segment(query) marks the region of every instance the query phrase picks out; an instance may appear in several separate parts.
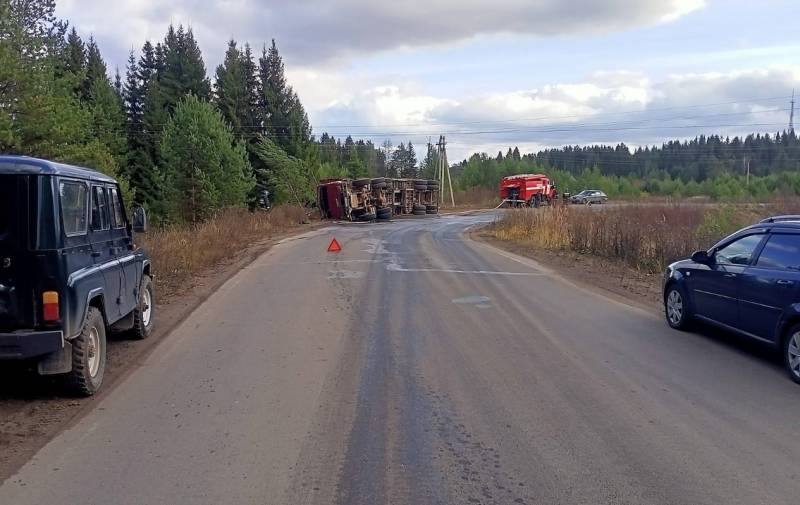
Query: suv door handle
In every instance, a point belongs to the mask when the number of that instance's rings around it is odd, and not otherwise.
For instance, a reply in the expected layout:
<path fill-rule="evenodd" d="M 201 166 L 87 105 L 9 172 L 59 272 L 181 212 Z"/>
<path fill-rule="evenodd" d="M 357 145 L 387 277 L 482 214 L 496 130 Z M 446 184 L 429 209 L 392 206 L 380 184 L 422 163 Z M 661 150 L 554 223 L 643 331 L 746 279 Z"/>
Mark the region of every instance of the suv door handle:
<path fill-rule="evenodd" d="M 786 286 L 794 285 L 794 281 L 788 280 L 777 280 L 776 283 L 777 285 Z"/>

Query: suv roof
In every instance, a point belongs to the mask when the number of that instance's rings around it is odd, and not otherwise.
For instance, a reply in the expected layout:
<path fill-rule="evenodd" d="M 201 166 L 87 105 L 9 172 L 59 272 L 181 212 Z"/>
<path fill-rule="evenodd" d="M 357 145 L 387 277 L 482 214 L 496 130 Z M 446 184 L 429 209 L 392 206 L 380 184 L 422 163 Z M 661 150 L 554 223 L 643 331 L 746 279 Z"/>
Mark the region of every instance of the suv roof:
<path fill-rule="evenodd" d="M 113 178 L 94 170 L 26 156 L 0 156 L 0 174 L 19 174 L 42 175 L 60 175 L 102 182 L 116 182 Z"/>

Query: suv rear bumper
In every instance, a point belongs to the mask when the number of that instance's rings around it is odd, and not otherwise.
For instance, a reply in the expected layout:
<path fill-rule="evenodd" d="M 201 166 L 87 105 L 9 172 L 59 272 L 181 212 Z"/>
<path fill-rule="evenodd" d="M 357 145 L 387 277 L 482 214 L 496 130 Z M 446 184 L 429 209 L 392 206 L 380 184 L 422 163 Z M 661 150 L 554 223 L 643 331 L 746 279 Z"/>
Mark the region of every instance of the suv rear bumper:
<path fill-rule="evenodd" d="M 15 332 L 5 333 L 0 333 L 0 360 L 15 360 L 31 358 L 48 354 L 62 349 L 64 345 L 63 331 L 42 331 L 20 330 Z"/>

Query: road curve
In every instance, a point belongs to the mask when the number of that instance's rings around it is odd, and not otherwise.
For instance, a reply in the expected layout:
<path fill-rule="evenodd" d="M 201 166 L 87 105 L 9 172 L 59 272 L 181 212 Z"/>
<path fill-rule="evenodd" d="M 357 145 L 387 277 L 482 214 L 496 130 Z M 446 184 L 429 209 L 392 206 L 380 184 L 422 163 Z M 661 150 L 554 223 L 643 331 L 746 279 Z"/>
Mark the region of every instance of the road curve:
<path fill-rule="evenodd" d="M 493 220 L 493 214 L 472 214 L 369 225 L 337 225 L 283 241 L 230 280 L 157 347 L 141 366 L 74 426 L 51 441 L 0 488 L 1 504 L 461 504 L 620 503 L 643 504 L 795 504 L 800 493 L 800 389 L 789 381 L 775 361 L 720 336 L 673 332 L 656 316 L 566 282 L 538 264 L 463 238 L 464 229 Z M 336 255 L 324 252 L 334 234 L 344 250 Z"/>

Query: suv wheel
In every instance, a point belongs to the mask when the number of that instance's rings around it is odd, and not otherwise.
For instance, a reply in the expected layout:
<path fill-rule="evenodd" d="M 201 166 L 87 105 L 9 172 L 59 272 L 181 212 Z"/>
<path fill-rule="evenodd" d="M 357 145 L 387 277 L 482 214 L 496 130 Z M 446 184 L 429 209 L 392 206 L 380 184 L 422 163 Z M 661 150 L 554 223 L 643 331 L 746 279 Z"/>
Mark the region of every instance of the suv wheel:
<path fill-rule="evenodd" d="M 69 376 L 70 387 L 77 394 L 83 396 L 91 396 L 98 391 L 102 383 L 106 361 L 106 332 L 105 323 L 101 312 L 96 307 L 89 307 L 81 332 L 76 338 L 71 341 L 72 347 L 72 370 Z"/>
<path fill-rule="evenodd" d="M 784 360 L 787 371 L 794 382 L 800 384 L 800 325 L 795 325 L 790 329 L 787 337 L 785 340 L 783 348 Z"/>
<path fill-rule="evenodd" d="M 664 298 L 665 314 L 668 325 L 675 329 L 684 330 L 689 328 L 691 316 L 687 300 L 683 290 L 678 284 L 670 284 L 667 289 Z"/>
<path fill-rule="evenodd" d="M 137 339 L 145 339 L 151 334 L 153 325 L 155 301 L 153 284 L 151 278 L 145 274 L 142 280 L 138 304 L 134 310 L 134 325 L 131 332 L 133 337 Z"/>

